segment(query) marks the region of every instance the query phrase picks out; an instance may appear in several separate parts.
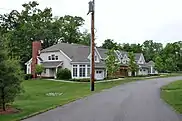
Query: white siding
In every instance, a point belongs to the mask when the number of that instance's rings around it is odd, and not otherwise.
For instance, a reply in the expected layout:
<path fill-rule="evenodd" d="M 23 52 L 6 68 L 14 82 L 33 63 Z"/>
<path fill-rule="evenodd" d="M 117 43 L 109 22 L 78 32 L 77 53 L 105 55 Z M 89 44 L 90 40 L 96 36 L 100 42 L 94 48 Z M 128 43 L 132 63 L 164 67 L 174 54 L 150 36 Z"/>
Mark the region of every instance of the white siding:
<path fill-rule="evenodd" d="M 70 63 L 70 61 L 65 55 L 60 52 L 48 52 L 44 53 L 41 53 L 40 56 L 43 60 L 44 61 L 52 61 L 52 60 L 48 60 L 48 56 L 53 55 L 51 54 L 56 54 L 54 55 L 58 56 L 58 60 L 57 61 L 63 61 L 63 68 L 68 68 L 70 71 L 72 68 L 72 67 Z M 54 60 L 55 61 L 57 60 Z"/>
<path fill-rule="evenodd" d="M 27 69 L 26 67 L 26 74 L 31 74 L 31 63 L 30 63 L 26 65 Z"/>
<path fill-rule="evenodd" d="M 141 69 L 138 71 L 138 75 L 148 75 L 148 69 Z"/>

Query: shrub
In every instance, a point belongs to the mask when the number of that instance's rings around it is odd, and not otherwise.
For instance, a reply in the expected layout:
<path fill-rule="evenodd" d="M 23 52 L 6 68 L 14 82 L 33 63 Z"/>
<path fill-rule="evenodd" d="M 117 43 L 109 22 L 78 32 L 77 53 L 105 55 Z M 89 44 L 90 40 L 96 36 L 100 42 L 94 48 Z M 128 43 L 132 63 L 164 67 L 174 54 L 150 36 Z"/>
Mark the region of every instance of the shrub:
<path fill-rule="evenodd" d="M 160 76 L 160 74 L 149 74 L 149 76 Z"/>
<path fill-rule="evenodd" d="M 44 68 L 42 64 L 40 65 L 36 65 L 35 71 L 36 73 L 37 74 L 41 76 L 41 74 L 44 70 Z"/>
<path fill-rule="evenodd" d="M 25 81 L 26 80 L 32 79 L 32 74 L 25 74 L 24 77 Z"/>
<path fill-rule="evenodd" d="M 57 74 L 57 79 L 67 79 L 65 80 L 71 79 L 71 71 L 69 69 L 65 68 L 66 69 L 58 69 Z"/>

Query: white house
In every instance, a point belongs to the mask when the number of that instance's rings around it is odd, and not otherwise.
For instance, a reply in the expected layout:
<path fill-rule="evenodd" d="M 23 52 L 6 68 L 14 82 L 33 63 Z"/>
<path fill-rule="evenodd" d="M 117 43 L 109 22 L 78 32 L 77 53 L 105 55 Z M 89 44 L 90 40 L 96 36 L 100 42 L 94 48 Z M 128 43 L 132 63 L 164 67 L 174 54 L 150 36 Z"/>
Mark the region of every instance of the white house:
<path fill-rule="evenodd" d="M 42 50 L 39 49 L 42 49 L 35 44 L 31 45 L 34 46 L 32 51 L 33 55 L 34 58 L 32 58 L 27 62 L 25 64 L 27 68 L 26 72 L 27 74 L 31 74 L 35 73 L 35 64 L 41 64 L 43 65 L 45 69 L 43 73 L 42 74 L 43 77 L 52 77 L 56 78 L 56 73 L 59 68 L 66 68 L 70 70 L 72 75 L 72 78 L 90 78 L 90 59 L 91 55 L 89 46 L 87 46 L 76 44 L 61 43 L 57 44 Z M 104 61 L 107 56 L 106 54 L 107 50 L 108 49 L 99 48 L 95 48 L 95 77 L 97 80 L 101 80 L 105 78 L 107 75 L 105 63 Z M 147 75 L 150 73 L 156 73 L 156 72 L 153 67 L 154 67 L 154 62 L 146 63 L 144 57 L 142 53 L 136 53 L 135 56 L 136 63 L 139 65 L 139 72 L 136 74 L 143 75 Z M 122 66 L 126 66 L 129 61 L 128 54 L 127 52 L 119 51 L 115 51 L 116 55 L 118 59 L 121 63 L 121 68 Z M 126 69 L 126 73 L 123 75 L 126 76 L 130 75 Z M 35 60 L 34 64 L 33 65 L 32 60 Z"/>

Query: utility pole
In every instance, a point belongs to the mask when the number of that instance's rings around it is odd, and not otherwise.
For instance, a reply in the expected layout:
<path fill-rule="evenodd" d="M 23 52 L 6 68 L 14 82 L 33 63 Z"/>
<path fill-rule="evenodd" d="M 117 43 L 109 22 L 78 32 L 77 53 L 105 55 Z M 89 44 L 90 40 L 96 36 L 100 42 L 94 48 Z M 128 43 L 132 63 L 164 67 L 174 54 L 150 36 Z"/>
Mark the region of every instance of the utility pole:
<path fill-rule="evenodd" d="M 94 25 L 95 17 L 95 0 L 91 1 L 89 3 L 89 10 L 88 14 L 91 13 L 91 80 L 90 81 L 91 91 L 94 91 L 95 89 L 94 85 L 95 77 L 95 41 L 94 43 L 95 39 L 95 34 L 94 29 L 95 29 Z"/>

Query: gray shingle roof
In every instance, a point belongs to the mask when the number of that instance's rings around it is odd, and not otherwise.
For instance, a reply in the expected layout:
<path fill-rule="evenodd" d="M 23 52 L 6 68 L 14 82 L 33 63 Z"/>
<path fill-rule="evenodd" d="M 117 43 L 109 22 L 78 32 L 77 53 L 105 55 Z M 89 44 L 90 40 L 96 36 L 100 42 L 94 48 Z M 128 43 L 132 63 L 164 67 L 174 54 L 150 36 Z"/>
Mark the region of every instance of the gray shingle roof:
<path fill-rule="evenodd" d="M 99 48 L 101 47 L 97 48 L 98 51 L 101 57 L 102 59 L 103 57 L 103 59 L 107 57 L 107 54 L 106 54 L 108 50 L 107 49 Z"/>
<path fill-rule="evenodd" d="M 87 62 L 89 61 L 88 57 L 90 53 L 90 47 L 88 46 L 80 45 L 76 44 L 60 43 L 55 45 L 54 45 L 43 50 L 40 52 L 44 52 L 57 51 L 62 50 L 72 61 L 73 62 Z"/>
<path fill-rule="evenodd" d="M 135 53 L 135 60 L 138 61 L 139 60 L 142 53 Z"/>
<path fill-rule="evenodd" d="M 90 53 L 90 47 L 88 46 L 76 44 L 60 43 L 55 45 L 54 45 L 45 49 L 41 50 L 42 54 L 44 52 L 61 51 L 60 50 L 64 52 L 72 61 L 73 62 L 90 62 L 90 59 L 89 61 L 88 57 Z M 97 48 L 97 49 L 101 57 L 101 58 L 105 59 L 107 57 L 106 53 L 108 50 L 109 49 L 105 49 L 98 47 Z M 139 60 L 140 57 L 142 53 L 135 53 L 135 57 L 136 61 Z M 123 57 L 126 54 L 128 57 L 128 52 L 124 51 L 119 51 Z M 103 61 L 101 62 L 96 64 L 96 66 L 100 66 L 104 67 L 104 65 L 105 65 Z"/>

